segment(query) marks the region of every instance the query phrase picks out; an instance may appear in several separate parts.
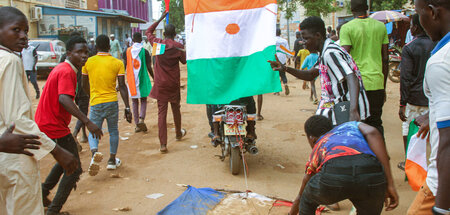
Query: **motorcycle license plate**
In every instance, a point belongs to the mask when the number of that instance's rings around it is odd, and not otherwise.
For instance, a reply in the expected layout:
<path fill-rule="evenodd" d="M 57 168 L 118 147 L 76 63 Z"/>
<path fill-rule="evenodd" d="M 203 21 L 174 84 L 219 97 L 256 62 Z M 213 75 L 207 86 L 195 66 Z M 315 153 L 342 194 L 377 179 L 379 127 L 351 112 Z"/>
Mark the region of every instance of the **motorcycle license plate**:
<path fill-rule="evenodd" d="M 225 136 L 226 135 L 246 135 L 246 130 L 244 125 L 239 125 L 237 126 L 225 124 L 224 129 Z"/>

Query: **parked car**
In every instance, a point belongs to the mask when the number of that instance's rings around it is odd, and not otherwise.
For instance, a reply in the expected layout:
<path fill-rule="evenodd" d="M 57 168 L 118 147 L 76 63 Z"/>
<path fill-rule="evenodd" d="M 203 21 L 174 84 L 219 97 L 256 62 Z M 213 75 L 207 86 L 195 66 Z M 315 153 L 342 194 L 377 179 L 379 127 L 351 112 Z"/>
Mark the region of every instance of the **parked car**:
<path fill-rule="evenodd" d="M 40 75 L 46 75 L 55 67 L 59 64 L 61 58 L 66 51 L 65 44 L 61 40 L 51 39 L 30 39 L 28 43 L 32 46 L 37 47 L 38 61 L 36 66 L 37 68 L 37 73 Z"/>

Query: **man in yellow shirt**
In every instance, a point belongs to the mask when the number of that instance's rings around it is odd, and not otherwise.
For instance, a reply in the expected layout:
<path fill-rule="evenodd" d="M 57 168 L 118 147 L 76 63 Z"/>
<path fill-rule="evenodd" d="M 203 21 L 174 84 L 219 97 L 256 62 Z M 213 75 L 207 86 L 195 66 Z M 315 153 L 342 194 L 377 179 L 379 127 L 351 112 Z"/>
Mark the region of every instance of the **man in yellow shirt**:
<path fill-rule="evenodd" d="M 308 49 L 303 49 L 299 50 L 297 54 L 297 58 L 299 59 L 300 63 L 298 64 L 299 66 L 298 70 L 299 69 L 303 69 L 301 68 L 300 68 L 306 58 L 306 57 L 310 55 L 310 53 Z M 303 84 L 302 89 L 306 90 L 307 89 L 309 88 L 307 82 L 308 81 L 303 81 Z"/>
<path fill-rule="evenodd" d="M 106 119 L 110 136 L 110 156 L 107 167 L 108 170 L 114 170 L 121 165 L 120 159 L 116 158 L 117 150 L 119 142 L 118 121 L 119 114 L 118 101 L 116 86 L 117 80 L 118 82 L 121 96 L 125 105 L 125 116 L 128 122 L 131 123 L 132 116 L 129 103 L 127 87 L 125 83 L 125 74 L 123 62 L 109 54 L 110 44 L 109 38 L 105 35 L 99 35 L 96 40 L 97 48 L 98 52 L 96 56 L 89 58 L 82 70 L 83 78 L 83 88 L 86 93 L 90 93 L 90 118 L 95 124 L 101 128 L 104 120 Z M 88 140 L 92 154 L 91 162 L 88 170 L 90 175 L 93 176 L 97 174 L 99 170 L 99 162 L 101 162 L 103 155 L 98 150 L 99 139 L 89 134 Z"/>

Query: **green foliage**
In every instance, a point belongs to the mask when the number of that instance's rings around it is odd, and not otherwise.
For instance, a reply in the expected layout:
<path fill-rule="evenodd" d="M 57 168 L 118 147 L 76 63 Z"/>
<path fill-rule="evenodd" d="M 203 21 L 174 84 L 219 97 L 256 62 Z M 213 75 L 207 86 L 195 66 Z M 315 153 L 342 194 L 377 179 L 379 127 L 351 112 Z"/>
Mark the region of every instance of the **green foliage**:
<path fill-rule="evenodd" d="M 392 0 L 388 1 L 384 0 L 371 0 L 371 11 L 391 10 L 402 9 L 402 6 L 408 2 L 408 0 Z"/>
<path fill-rule="evenodd" d="M 183 32 L 185 28 L 185 18 L 183 0 L 172 0 L 170 1 L 169 10 L 169 23 L 174 25 L 176 28 L 177 33 Z M 157 0 L 161 2 L 161 12 L 164 12 L 166 7 L 165 8 L 165 4 L 163 0 Z"/>
<path fill-rule="evenodd" d="M 334 6 L 335 0 L 280 0 L 278 1 L 279 11 L 283 11 L 287 14 L 285 16 L 287 19 L 292 18 L 293 14 L 297 9 L 297 5 L 302 5 L 306 10 L 305 16 L 325 16 L 337 10 L 337 7 Z"/>

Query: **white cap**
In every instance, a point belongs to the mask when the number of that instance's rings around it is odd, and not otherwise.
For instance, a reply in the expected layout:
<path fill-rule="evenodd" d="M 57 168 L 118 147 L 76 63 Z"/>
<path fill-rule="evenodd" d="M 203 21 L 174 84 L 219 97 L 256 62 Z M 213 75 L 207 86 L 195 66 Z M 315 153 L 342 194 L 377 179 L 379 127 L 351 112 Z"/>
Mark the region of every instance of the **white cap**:
<path fill-rule="evenodd" d="M 94 41 L 94 38 L 90 38 L 90 41 Z"/>
<path fill-rule="evenodd" d="M 115 35 L 113 34 L 111 34 L 110 37 L 115 37 Z"/>

